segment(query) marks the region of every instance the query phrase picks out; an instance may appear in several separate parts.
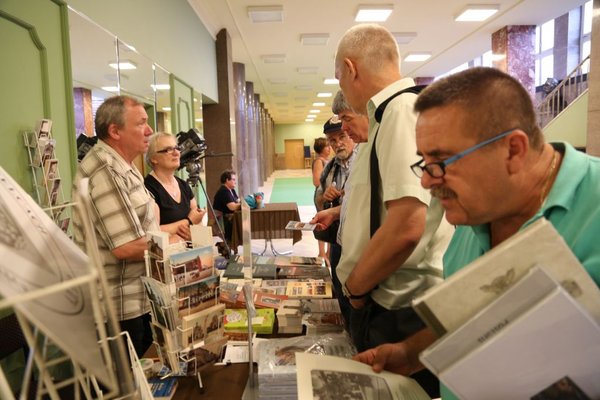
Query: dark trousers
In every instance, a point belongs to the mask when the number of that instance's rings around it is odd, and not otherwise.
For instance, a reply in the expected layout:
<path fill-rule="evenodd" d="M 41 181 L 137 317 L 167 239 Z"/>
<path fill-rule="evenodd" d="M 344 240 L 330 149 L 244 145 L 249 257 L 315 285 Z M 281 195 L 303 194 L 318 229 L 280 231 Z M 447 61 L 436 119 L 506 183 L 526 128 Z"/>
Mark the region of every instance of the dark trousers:
<path fill-rule="evenodd" d="M 339 244 L 335 243 L 330 243 L 330 263 L 334 292 L 338 301 L 345 323 L 345 327 L 347 331 L 349 331 L 350 313 L 351 307 L 347 298 L 343 295 L 342 288 L 341 284 L 337 275 L 336 269 L 341 257 L 342 248 Z"/>
<path fill-rule="evenodd" d="M 360 309 L 351 308 L 350 315 L 350 333 L 357 350 L 361 352 L 385 343 L 392 343 L 399 342 L 411 336 L 426 327 L 412 308 L 408 307 L 395 310 L 388 310 L 371 300 L 364 307 Z M 439 389 L 439 381 L 429 370 L 423 370 L 410 376 L 416 380 L 431 397 L 435 398 L 440 396 Z"/>
<path fill-rule="evenodd" d="M 150 312 L 141 316 L 132 319 L 120 321 L 120 326 L 123 331 L 127 331 L 130 337 L 138 358 L 142 358 L 143 355 L 153 342 L 151 326 L 151 317 Z"/>

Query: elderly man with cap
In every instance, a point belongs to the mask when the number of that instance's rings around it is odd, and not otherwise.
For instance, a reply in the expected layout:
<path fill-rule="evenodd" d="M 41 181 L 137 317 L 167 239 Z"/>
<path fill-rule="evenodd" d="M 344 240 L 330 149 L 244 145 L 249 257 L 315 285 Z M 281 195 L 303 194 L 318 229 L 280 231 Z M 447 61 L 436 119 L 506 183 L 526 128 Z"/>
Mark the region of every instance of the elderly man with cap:
<path fill-rule="evenodd" d="M 333 115 L 324 125 L 324 133 L 327 137 L 329 144 L 335 153 L 335 157 L 326 165 L 321 176 L 320 182 L 321 182 L 316 194 L 316 202 L 320 209 L 325 209 L 340 206 L 343 200 L 347 181 L 349 176 L 351 163 L 355 156 L 358 147 L 348 135 L 342 129 L 342 122 L 337 115 Z M 325 240 L 329 242 L 331 247 L 330 262 L 334 287 L 337 293 L 341 294 L 341 285 L 337 277 L 336 270 L 341 254 L 341 246 L 337 240 L 337 230 L 338 224 L 333 224 L 326 232 L 328 237 L 317 237 L 321 240 Z M 349 315 L 349 305 L 343 296 L 338 296 L 343 314 L 347 322 Z M 317 231 L 316 236 L 320 235 Z"/>

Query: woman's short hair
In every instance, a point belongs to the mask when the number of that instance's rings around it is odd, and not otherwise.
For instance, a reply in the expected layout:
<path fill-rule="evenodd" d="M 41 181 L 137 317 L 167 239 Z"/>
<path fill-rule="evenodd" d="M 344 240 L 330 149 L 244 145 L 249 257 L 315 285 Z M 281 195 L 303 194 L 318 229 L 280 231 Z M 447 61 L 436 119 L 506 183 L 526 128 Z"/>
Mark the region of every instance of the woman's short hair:
<path fill-rule="evenodd" d="M 320 137 L 315 139 L 313 146 L 314 151 L 318 154 L 320 154 L 328 144 L 327 139 L 322 137 Z"/>
<path fill-rule="evenodd" d="M 158 139 L 165 137 L 171 137 L 176 138 L 169 133 L 163 132 L 157 132 L 150 136 L 148 149 L 145 158 L 146 162 L 152 169 L 153 167 L 151 160 L 155 156 L 157 151 Z"/>
<path fill-rule="evenodd" d="M 220 181 L 223 185 L 226 181 L 231 179 L 233 175 L 236 175 L 235 171 L 234 171 L 230 169 L 223 171 L 220 177 Z"/>

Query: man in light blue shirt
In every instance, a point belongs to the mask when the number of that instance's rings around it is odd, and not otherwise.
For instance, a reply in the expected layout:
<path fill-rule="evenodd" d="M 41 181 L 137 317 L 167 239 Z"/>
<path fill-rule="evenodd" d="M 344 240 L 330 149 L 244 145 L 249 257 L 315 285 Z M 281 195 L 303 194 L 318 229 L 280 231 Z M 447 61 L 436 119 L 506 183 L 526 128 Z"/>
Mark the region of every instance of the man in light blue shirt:
<path fill-rule="evenodd" d="M 444 276 L 448 277 L 537 219 L 544 217 L 553 224 L 596 283 L 600 287 L 600 247 L 596 244 L 600 232 L 600 159 L 579 152 L 567 143 L 546 143 L 536 120 L 535 112 L 529 95 L 517 80 L 500 71 L 490 68 L 473 68 L 438 81 L 422 92 L 415 105 L 415 110 L 420 113 L 416 128 L 417 148 L 422 160 L 410 167 L 421 179 L 421 184 L 439 199 L 446 212 L 447 220 L 458 227 L 444 256 Z M 357 355 L 358 360 L 373 365 L 374 370 L 385 369 L 407 375 L 423 368 L 417 356 L 437 338 L 428 328 L 402 342 L 380 346 Z M 456 398 L 447 388 L 442 387 L 443 400 Z"/>

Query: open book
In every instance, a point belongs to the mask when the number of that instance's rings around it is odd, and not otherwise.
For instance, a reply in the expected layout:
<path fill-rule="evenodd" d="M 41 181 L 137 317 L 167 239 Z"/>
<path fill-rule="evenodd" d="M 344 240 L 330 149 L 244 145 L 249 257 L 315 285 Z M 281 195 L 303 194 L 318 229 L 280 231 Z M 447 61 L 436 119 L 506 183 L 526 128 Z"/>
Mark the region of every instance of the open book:
<path fill-rule="evenodd" d="M 419 297 L 413 300 L 412 306 L 426 324 L 439 336 L 456 329 L 525 275 L 530 268 L 537 264 L 542 265 L 551 277 L 562 285 L 590 314 L 596 321 L 600 321 L 600 292 L 592 279 L 583 267 L 560 235 L 548 221 L 541 218 L 474 261 L 440 284 L 431 288 Z"/>
<path fill-rule="evenodd" d="M 600 398 L 600 362 L 600 327 L 579 304 L 555 281 L 541 268 L 536 268 L 458 329 L 444 336 L 422 353 L 419 359 L 450 389 L 461 399 L 537 399 L 564 398 L 593 399 Z M 577 389 L 583 396 L 543 397 L 546 390 L 555 391 L 565 384 L 565 378 L 573 389 Z"/>
<path fill-rule="evenodd" d="M 399 400 L 430 400 L 430 398 L 417 382 L 410 378 L 384 371 L 380 373 L 373 372 L 371 366 L 349 359 L 332 356 L 303 353 L 296 353 L 298 400 L 327 399 L 360 399 Z"/>

